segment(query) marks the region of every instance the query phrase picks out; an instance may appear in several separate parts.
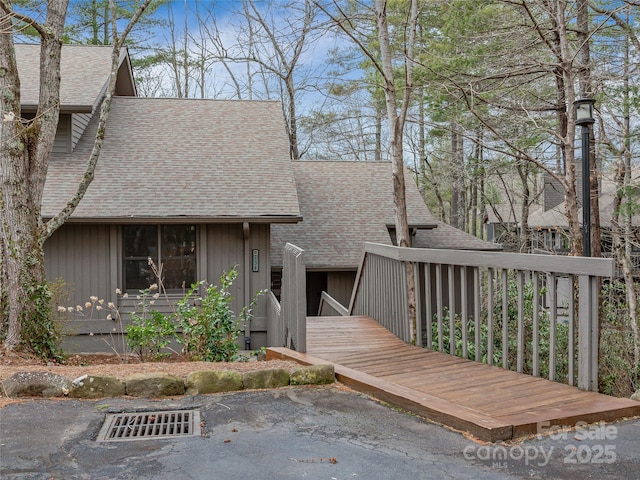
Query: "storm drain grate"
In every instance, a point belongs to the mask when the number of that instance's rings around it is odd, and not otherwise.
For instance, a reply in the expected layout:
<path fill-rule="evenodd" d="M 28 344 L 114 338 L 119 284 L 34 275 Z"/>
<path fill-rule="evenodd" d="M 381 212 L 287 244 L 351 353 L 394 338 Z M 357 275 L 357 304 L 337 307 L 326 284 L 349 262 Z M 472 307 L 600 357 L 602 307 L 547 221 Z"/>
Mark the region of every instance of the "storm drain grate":
<path fill-rule="evenodd" d="M 176 410 L 174 411 L 164 411 L 108 414 L 97 438 L 98 442 L 126 441 L 173 437 L 196 436 L 201 434 L 200 412 L 196 410 Z"/>

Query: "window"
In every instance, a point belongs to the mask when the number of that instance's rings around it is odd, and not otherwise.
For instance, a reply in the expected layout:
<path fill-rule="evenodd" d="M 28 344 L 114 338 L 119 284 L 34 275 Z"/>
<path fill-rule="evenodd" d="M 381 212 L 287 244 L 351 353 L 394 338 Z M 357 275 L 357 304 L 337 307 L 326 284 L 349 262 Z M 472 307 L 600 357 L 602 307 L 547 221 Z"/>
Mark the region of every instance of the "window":
<path fill-rule="evenodd" d="M 128 290 L 139 290 L 147 288 L 157 280 L 148 262 L 149 257 L 158 265 L 162 265 L 162 277 L 164 286 L 168 290 L 181 290 L 189 287 L 196 282 L 196 227 L 192 225 L 124 225 L 123 230 L 123 254 L 124 288 Z"/>

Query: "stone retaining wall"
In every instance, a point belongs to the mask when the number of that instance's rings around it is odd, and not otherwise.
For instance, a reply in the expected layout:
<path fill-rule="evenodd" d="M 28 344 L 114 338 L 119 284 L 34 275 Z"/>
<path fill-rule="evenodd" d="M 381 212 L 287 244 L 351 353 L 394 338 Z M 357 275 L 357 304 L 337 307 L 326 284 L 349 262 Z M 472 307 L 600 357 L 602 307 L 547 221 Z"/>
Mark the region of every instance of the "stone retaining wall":
<path fill-rule="evenodd" d="M 178 377 L 163 373 L 146 373 L 134 374 L 122 380 L 112 376 L 104 376 L 87 374 L 72 380 L 63 376 L 46 372 L 24 372 L 16 373 L 3 382 L 3 394 L 9 397 L 67 397 L 92 399 L 127 395 L 135 397 L 154 398 L 168 396 L 201 394 L 234 391 L 245 389 L 260 389 L 277 388 L 290 385 L 323 384 L 333 383 L 335 379 L 334 368 L 331 364 L 299 367 L 290 371 L 280 368 L 249 371 L 243 373 L 227 370 L 218 370 L 198 371 L 190 373 L 185 381 Z"/>

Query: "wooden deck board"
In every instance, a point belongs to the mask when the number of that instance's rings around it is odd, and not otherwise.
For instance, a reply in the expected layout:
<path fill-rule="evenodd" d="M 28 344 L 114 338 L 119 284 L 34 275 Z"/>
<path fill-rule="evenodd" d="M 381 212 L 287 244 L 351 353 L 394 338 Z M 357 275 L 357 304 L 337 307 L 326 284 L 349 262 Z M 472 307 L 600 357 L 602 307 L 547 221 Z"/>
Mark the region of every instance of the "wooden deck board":
<path fill-rule="evenodd" d="M 304 364 L 334 363 L 337 379 L 345 384 L 395 405 L 449 426 L 467 431 L 483 440 L 492 441 L 504 440 L 535 433 L 540 425 L 574 425 L 579 421 L 590 423 L 601 421 L 611 421 L 640 414 L 640 403 L 585 391 L 570 386 L 429 350 L 405 344 L 370 317 L 311 317 L 307 319 L 307 354 L 302 354 L 283 348 L 270 348 L 267 352 L 268 358 L 288 358 Z"/>

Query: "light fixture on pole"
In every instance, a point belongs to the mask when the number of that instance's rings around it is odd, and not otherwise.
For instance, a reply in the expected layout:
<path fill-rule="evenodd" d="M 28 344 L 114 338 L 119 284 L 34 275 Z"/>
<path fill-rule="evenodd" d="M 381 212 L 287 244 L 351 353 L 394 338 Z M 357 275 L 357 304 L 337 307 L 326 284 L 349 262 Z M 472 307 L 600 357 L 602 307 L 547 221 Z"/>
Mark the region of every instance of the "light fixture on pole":
<path fill-rule="evenodd" d="M 580 125 L 582 130 L 582 144 L 581 148 L 582 162 L 582 208 L 583 212 L 582 219 L 583 249 L 583 256 L 590 257 L 591 253 L 590 222 L 591 224 L 590 199 L 590 126 L 594 123 L 593 112 L 593 107 L 596 100 L 589 98 L 582 98 L 574 101 L 575 119 L 576 125 Z"/>

